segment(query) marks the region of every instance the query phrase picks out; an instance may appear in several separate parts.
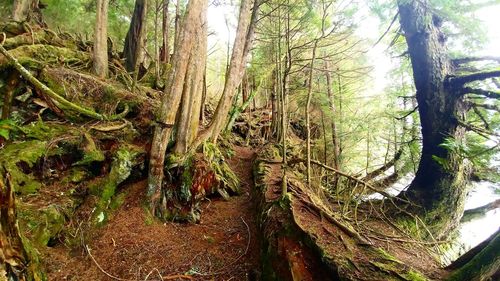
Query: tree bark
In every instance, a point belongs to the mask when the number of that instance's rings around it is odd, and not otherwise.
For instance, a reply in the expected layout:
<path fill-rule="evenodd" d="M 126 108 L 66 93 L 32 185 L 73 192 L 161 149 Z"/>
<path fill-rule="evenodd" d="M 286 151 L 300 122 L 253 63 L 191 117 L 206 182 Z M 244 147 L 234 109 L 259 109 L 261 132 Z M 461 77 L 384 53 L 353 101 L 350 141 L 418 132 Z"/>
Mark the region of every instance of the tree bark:
<path fill-rule="evenodd" d="M 336 120 L 335 121 L 336 115 L 335 98 L 333 93 L 332 86 L 332 81 L 330 71 L 329 61 L 325 59 L 325 73 L 327 85 L 327 92 L 329 103 L 332 113 L 333 117 L 331 121 L 332 140 L 333 150 L 334 155 L 333 156 L 333 167 L 336 169 L 340 169 L 340 145 L 338 136 Z"/>
<path fill-rule="evenodd" d="M 101 78 L 105 78 L 108 73 L 108 60 L 107 37 L 107 28 L 108 8 L 109 0 L 97 0 L 96 16 L 95 31 L 94 39 L 93 58 L 93 69 L 95 74 Z"/>
<path fill-rule="evenodd" d="M 199 31 L 196 36 L 196 42 L 191 54 L 188 68 L 185 80 L 181 108 L 178 119 L 177 126 L 176 144 L 174 148 L 174 152 L 179 155 L 187 152 L 193 142 L 197 136 L 198 131 L 203 94 L 203 81 L 205 72 L 207 47 L 207 25 L 205 12 L 200 15 L 200 26 Z"/>
<path fill-rule="evenodd" d="M 450 88 L 446 82 L 447 77 L 453 73 L 451 62 L 446 53 L 443 34 L 440 29 L 441 21 L 432 11 L 428 1 L 406 1 L 400 0 L 398 3 L 401 25 L 405 35 L 413 70 L 414 81 L 417 91 L 416 95 L 421 123 L 423 143 L 422 154 L 418 169 L 415 177 L 407 191 L 400 195 L 421 205 L 417 212 L 429 226 L 432 233 L 438 238 L 443 236 L 457 226 L 463 212 L 466 193 L 467 168 L 457 156 L 440 145 L 448 138 L 452 137 L 459 144 L 464 138 L 465 129 L 459 127 L 458 118 L 464 115 L 465 111 L 461 98 Z M 436 157 L 446 160 L 446 168 L 436 161 Z"/>
<path fill-rule="evenodd" d="M 167 79 L 165 91 L 162 97 L 161 105 L 159 113 L 159 118 L 155 127 L 154 135 L 150 155 L 150 159 L 148 181 L 148 189 L 147 193 L 152 213 L 161 217 L 166 206 L 160 203 L 166 201 L 165 195 L 161 193 L 164 174 L 163 172 L 166 149 L 172 133 L 181 100 L 183 95 L 184 85 L 190 57 L 197 34 L 197 30 L 200 26 L 199 22 L 200 14 L 204 13 L 206 8 L 206 0 L 192 0 L 188 2 L 186 14 L 182 23 L 182 27 L 180 31 L 178 45 L 175 50 L 173 60 L 173 68 Z"/>
<path fill-rule="evenodd" d="M 225 81 L 225 86 L 212 120 L 209 126 L 200 136 L 196 141 L 194 145 L 201 143 L 205 140 L 211 138 L 215 143 L 227 120 L 229 111 L 231 107 L 233 98 L 242 79 L 248 55 L 252 45 L 254 33 L 254 27 L 256 22 L 258 9 L 258 1 L 248 0 L 242 0 L 240 10 L 238 24 L 229 67 Z M 254 4 L 252 13 L 252 1 Z"/>
<path fill-rule="evenodd" d="M 160 62 L 165 63 L 169 63 L 170 55 L 169 34 L 169 26 L 170 18 L 168 9 L 169 7 L 170 0 L 164 0 L 163 6 L 162 12 L 163 10 L 162 25 L 162 45 L 160 55 Z"/>
<path fill-rule="evenodd" d="M 43 8 L 43 4 L 40 3 L 39 0 L 14 0 L 13 4 L 12 17 L 13 20 L 19 22 L 33 22 L 43 27 L 47 27 L 46 23 L 44 22 L 43 17 L 41 10 Z"/>
<path fill-rule="evenodd" d="M 128 72 L 135 72 L 141 62 L 141 55 L 143 52 L 142 50 L 144 46 L 145 36 L 145 32 L 147 9 L 147 0 L 136 0 L 133 14 L 132 18 L 127 35 L 126 35 L 123 52 L 123 56 L 125 59 L 125 66 Z"/>

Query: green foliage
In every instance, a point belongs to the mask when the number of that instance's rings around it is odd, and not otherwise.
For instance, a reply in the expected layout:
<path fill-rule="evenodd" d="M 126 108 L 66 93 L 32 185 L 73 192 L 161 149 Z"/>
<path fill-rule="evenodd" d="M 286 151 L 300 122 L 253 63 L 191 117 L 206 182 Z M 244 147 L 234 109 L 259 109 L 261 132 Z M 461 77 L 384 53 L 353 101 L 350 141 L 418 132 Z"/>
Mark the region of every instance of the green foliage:
<path fill-rule="evenodd" d="M 7 140 L 9 140 L 10 136 L 11 133 L 16 131 L 19 129 L 18 128 L 14 121 L 9 119 L 0 119 L 0 137 L 2 137 Z"/>

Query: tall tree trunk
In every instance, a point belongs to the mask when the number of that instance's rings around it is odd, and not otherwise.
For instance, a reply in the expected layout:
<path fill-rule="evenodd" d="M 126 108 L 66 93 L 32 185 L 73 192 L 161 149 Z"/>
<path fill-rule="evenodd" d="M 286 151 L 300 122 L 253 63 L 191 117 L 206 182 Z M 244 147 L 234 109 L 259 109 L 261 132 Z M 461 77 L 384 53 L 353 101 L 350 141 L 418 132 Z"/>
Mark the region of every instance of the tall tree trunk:
<path fill-rule="evenodd" d="M 332 86 L 332 82 L 330 70 L 329 61 L 325 59 L 325 70 L 327 93 L 329 101 L 330 108 L 332 112 L 333 117 L 331 121 L 332 140 L 333 150 L 333 167 L 338 170 L 340 170 L 340 146 L 337 129 L 336 120 L 335 121 L 336 115 L 335 98 L 333 93 Z"/>
<path fill-rule="evenodd" d="M 96 16 L 95 29 L 94 39 L 93 58 L 93 67 L 94 73 L 98 76 L 102 78 L 106 77 L 108 73 L 108 60 L 107 37 L 107 28 L 108 8 L 109 0 L 97 0 Z"/>
<path fill-rule="evenodd" d="M 203 81 L 205 72 L 207 47 L 207 26 L 205 13 L 202 13 L 200 23 L 201 27 L 196 39 L 197 40 L 191 54 L 188 69 L 186 75 L 183 93 L 182 102 L 177 124 L 177 129 L 176 144 L 173 151 L 177 154 L 181 154 L 186 153 L 197 136 L 200 118 L 200 114 L 203 96 Z"/>
<path fill-rule="evenodd" d="M 312 96 L 313 77 L 314 69 L 314 65 L 316 57 L 316 52 L 318 41 L 319 40 L 315 40 L 313 49 L 312 54 L 312 58 L 310 64 L 309 82 L 307 96 L 307 100 L 305 109 L 306 125 L 306 155 L 307 159 L 306 164 L 307 173 L 306 174 L 306 178 L 307 186 L 310 187 L 311 181 L 311 139 L 310 116 L 310 108 Z"/>
<path fill-rule="evenodd" d="M 164 95 L 162 97 L 161 105 L 159 113 L 159 118 L 155 127 L 154 135 L 150 155 L 150 159 L 148 181 L 148 197 L 152 213 L 161 217 L 166 206 L 161 203 L 166 201 L 165 195 L 161 193 L 164 175 L 163 172 L 166 149 L 172 133 L 179 107 L 183 94 L 185 79 L 192 51 L 200 24 L 200 15 L 205 13 L 206 5 L 207 0 L 190 0 L 187 6 L 186 14 L 182 23 L 182 27 L 180 31 L 178 45 L 175 50 L 173 60 L 173 68 L 167 79 Z"/>
<path fill-rule="evenodd" d="M 164 0 L 164 1 L 162 9 L 163 13 L 162 22 L 162 45 L 160 55 L 160 62 L 165 63 L 169 63 L 170 55 L 169 34 L 169 24 L 170 20 L 169 11 L 168 12 L 170 0 Z"/>
<path fill-rule="evenodd" d="M 126 35 L 123 52 L 123 56 L 125 59 L 125 66 L 128 72 L 136 72 L 138 67 L 141 62 L 141 58 L 142 50 L 144 46 L 145 36 L 145 32 L 147 9 L 147 0 L 136 0 L 133 14 L 132 18 L 127 35 Z"/>
<path fill-rule="evenodd" d="M 209 138 L 216 142 L 217 138 L 227 122 L 228 114 L 232 104 L 233 99 L 237 89 L 241 82 L 243 75 L 247 58 L 253 42 L 254 30 L 258 12 L 258 1 L 248 0 L 242 0 L 241 4 L 237 29 L 231 57 L 230 65 L 226 75 L 225 84 L 222 95 L 215 112 L 212 120 L 208 128 L 200 135 L 195 144 L 200 143 Z M 252 13 L 252 3 L 254 4 Z"/>
<path fill-rule="evenodd" d="M 468 179 L 467 168 L 457 156 L 440 145 L 444 143 L 447 138 L 452 138 L 459 143 L 463 142 L 465 130 L 459 126 L 457 119 L 465 115 L 465 108 L 459 95 L 446 83 L 447 77 L 453 73 L 451 62 L 446 53 L 444 35 L 440 30 L 441 20 L 432 11 L 427 0 L 415 1 L 406 1 L 400 0 L 398 3 L 401 25 L 405 34 L 413 70 L 414 81 L 417 91 L 416 95 L 421 123 L 423 143 L 421 160 L 415 177 L 407 191 L 400 195 L 422 205 L 417 213 L 423 216 L 424 220 L 429 226 L 434 235 L 441 237 L 457 226 L 463 212 L 466 193 L 466 183 Z M 441 159 L 446 162 L 444 166 L 438 163 L 437 159 Z"/>

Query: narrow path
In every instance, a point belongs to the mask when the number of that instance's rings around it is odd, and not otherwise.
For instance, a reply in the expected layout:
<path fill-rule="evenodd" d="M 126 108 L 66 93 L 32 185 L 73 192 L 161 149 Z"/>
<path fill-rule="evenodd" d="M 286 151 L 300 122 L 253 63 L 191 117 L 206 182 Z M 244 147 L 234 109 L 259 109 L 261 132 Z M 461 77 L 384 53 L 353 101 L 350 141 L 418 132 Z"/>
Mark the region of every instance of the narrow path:
<path fill-rule="evenodd" d="M 172 277 L 190 272 L 193 280 L 255 280 L 254 274 L 259 270 L 260 246 L 258 239 L 258 228 L 256 220 L 256 208 L 253 196 L 252 162 L 255 155 L 250 148 L 235 147 L 235 156 L 227 161 L 241 180 L 243 194 L 226 201 L 219 198 L 208 200 L 202 204 L 202 218 L 200 224 L 191 224 L 161 223 L 146 217 L 142 204 L 146 182 L 142 181 L 126 188 L 128 191 L 124 205 L 118 210 L 108 224 L 98 231 L 92 241 L 87 241 L 92 257 L 81 251 L 69 252 L 67 247 L 60 245 L 53 248 L 45 259 L 47 264 L 49 280 L 118 280 L 106 275 L 103 271 L 122 280 L 161 280 L 160 275 L 166 280 L 187 280 Z"/>

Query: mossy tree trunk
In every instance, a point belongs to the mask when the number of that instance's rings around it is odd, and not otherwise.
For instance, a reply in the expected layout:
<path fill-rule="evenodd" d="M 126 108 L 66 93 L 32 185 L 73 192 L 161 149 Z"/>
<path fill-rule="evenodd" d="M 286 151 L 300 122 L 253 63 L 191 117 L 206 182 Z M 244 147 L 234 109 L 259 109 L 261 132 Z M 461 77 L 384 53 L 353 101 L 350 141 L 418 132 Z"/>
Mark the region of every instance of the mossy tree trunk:
<path fill-rule="evenodd" d="M 497 74 L 488 72 L 481 76 L 458 76 L 455 67 L 447 54 L 445 43 L 445 36 L 441 29 L 443 19 L 436 15 L 432 9 L 429 1 L 411 1 L 399 0 L 398 5 L 401 25 L 405 35 L 413 70 L 414 83 L 417 91 L 416 95 L 422 130 L 423 145 L 420 163 L 415 177 L 407 191 L 400 195 L 413 201 L 422 206 L 415 212 L 422 216 L 432 232 L 438 238 L 444 236 L 457 226 L 463 213 L 466 193 L 466 184 L 468 180 L 468 169 L 460 156 L 441 145 L 451 137 L 456 143 L 460 144 L 464 143 L 465 128 L 462 124 L 467 110 L 463 100 L 465 84 L 469 82 L 490 78 Z"/>
<path fill-rule="evenodd" d="M 108 8 L 109 0 L 97 0 L 96 16 L 95 27 L 94 42 L 93 53 L 93 65 L 94 73 L 98 76 L 102 78 L 106 77 L 108 73 L 108 59 L 107 36 L 107 28 Z"/>
<path fill-rule="evenodd" d="M 453 270 L 451 275 L 448 277 L 447 281 L 472 281 L 493 280 L 497 280 L 500 275 L 500 228 L 486 240 L 481 243 L 477 246 L 473 248 L 454 262 L 447 268 Z"/>
<path fill-rule="evenodd" d="M 198 38 L 202 33 L 207 4 L 207 0 L 192 0 L 188 2 L 186 14 L 181 25 L 178 44 L 175 49 L 173 60 L 173 68 L 170 72 L 166 83 L 165 92 L 162 98 L 157 124 L 155 128 L 150 157 L 148 181 L 148 196 L 151 210 L 156 216 L 163 217 L 167 211 L 165 202 L 167 201 L 166 195 L 162 190 L 164 175 L 163 171 L 167 146 L 173 133 L 173 128 L 176 124 L 176 119 L 183 96 L 186 92 L 190 95 L 191 91 L 185 91 L 185 85 L 190 88 L 195 81 L 187 81 L 185 76 L 189 73 L 195 78 L 197 73 L 193 67 L 189 67 L 190 57 L 205 56 L 205 51 L 203 54 L 193 53 L 197 51 L 203 51 L 202 47 L 196 46 L 204 43 L 206 39 Z"/>

